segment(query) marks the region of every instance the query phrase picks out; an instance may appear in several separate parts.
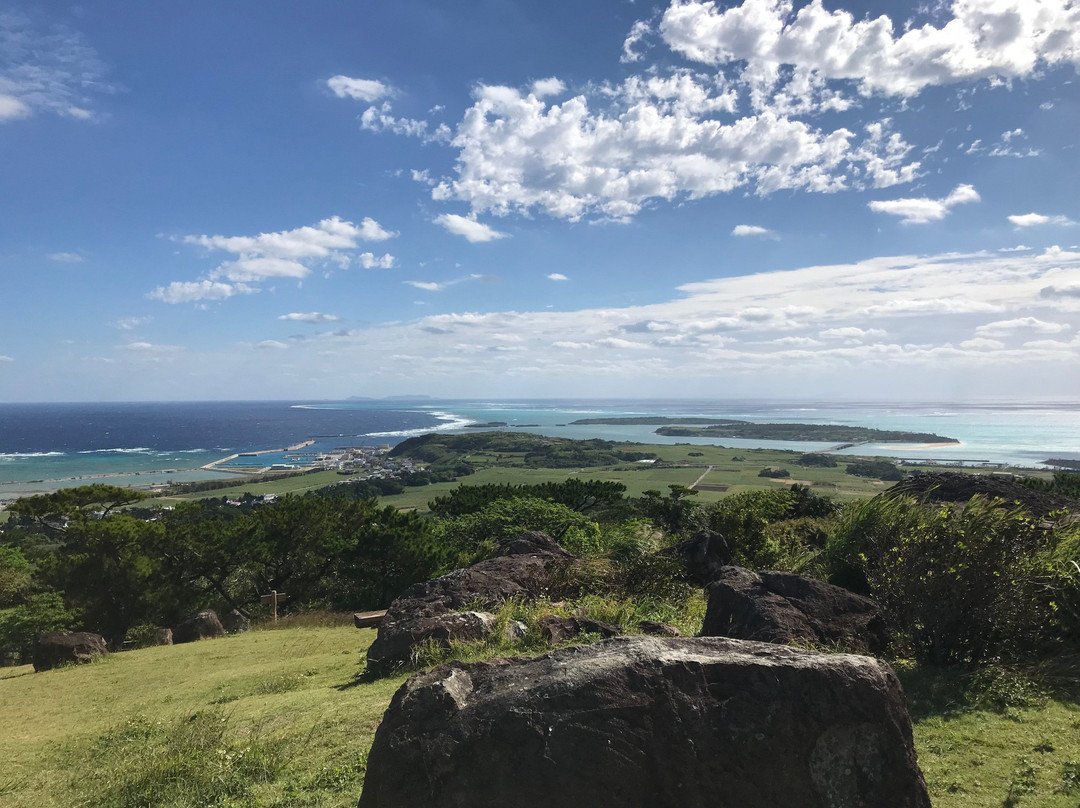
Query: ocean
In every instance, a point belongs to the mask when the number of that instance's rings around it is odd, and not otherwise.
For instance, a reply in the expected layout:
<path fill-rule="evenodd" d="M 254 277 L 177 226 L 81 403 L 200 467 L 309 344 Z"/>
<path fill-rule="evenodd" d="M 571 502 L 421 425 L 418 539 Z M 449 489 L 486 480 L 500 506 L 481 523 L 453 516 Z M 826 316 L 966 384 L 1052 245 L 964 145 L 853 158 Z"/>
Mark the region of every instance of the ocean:
<path fill-rule="evenodd" d="M 339 402 L 300 402 L 292 401 L 56 404 L 0 404 L 0 499 L 91 482 L 146 486 L 159 483 L 221 478 L 229 473 L 200 468 L 234 453 L 280 449 L 313 439 L 309 452 L 347 446 L 390 444 L 429 431 L 467 432 L 469 423 L 505 422 L 509 429 L 553 436 L 658 443 L 704 443 L 739 448 L 785 448 L 803 451 L 824 448 L 825 444 L 657 436 L 653 426 L 571 424 L 581 418 L 646 416 L 701 416 L 765 422 L 844 424 L 938 434 L 960 440 L 959 445 L 915 447 L 864 444 L 841 452 L 949 462 L 1006 464 L 1033 467 L 1052 457 L 1080 460 L 1080 402 L 904 403 L 648 400 L 446 400 L 390 401 L 355 400 Z M 287 462 L 282 454 L 260 454 L 259 464 Z M 249 456 L 225 463 L 218 468 L 252 464 Z"/>

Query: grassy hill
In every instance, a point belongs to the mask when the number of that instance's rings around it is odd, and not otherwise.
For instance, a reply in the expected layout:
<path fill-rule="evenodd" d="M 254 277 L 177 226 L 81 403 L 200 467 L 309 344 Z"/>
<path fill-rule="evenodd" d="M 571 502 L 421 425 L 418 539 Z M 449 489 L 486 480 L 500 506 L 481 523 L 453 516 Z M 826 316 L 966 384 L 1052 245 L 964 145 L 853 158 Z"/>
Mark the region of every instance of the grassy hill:
<path fill-rule="evenodd" d="M 34 674 L 29 667 L 0 669 L 0 805 L 6 808 L 196 806 L 300 808 L 310 806 L 354 806 L 361 790 L 366 757 L 378 720 L 403 677 L 358 684 L 353 680 L 375 632 L 317 620 L 282 622 L 278 628 L 188 645 L 146 649 L 119 654 L 92 665 Z M 1075 808 L 1080 792 L 1080 714 L 1075 703 L 1039 697 L 1008 676 L 983 685 L 980 693 L 987 709 L 963 708 L 970 695 L 956 674 L 902 673 L 912 707 L 919 756 L 936 808 L 999 808 L 1003 805 Z"/>

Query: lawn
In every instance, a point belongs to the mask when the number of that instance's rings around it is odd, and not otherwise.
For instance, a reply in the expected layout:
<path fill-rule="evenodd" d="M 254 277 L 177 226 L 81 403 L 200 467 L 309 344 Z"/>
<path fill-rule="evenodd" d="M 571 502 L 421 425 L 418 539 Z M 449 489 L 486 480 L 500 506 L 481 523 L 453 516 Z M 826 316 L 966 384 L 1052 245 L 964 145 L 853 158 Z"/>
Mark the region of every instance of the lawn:
<path fill-rule="evenodd" d="M 354 806 L 361 790 L 365 760 L 377 723 L 402 677 L 358 684 L 354 677 L 375 631 L 342 626 L 283 624 L 280 628 L 187 645 L 129 651 L 91 665 L 36 674 L 28 667 L 0 669 L 0 807 L 53 808 L 76 806 L 228 806 L 289 808 Z M 1073 702 L 1049 700 L 1001 711 L 961 709 L 956 673 L 907 672 L 902 675 L 912 706 L 917 750 L 936 808 L 1000 808 L 1004 806 L 1075 808 L 1080 797 L 1080 713 Z"/>

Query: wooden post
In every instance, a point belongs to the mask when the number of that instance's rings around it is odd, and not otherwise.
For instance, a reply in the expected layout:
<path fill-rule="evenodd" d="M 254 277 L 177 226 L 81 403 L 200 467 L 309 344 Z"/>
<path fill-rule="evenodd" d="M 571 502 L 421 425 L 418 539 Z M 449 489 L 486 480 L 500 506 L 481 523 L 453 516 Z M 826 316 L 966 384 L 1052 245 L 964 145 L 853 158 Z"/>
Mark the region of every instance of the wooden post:
<path fill-rule="evenodd" d="M 262 603 L 270 605 L 272 613 L 272 621 L 277 623 L 278 617 L 278 605 L 280 601 L 284 601 L 288 596 L 284 593 L 280 593 L 275 590 L 271 590 L 271 593 L 260 597 Z"/>

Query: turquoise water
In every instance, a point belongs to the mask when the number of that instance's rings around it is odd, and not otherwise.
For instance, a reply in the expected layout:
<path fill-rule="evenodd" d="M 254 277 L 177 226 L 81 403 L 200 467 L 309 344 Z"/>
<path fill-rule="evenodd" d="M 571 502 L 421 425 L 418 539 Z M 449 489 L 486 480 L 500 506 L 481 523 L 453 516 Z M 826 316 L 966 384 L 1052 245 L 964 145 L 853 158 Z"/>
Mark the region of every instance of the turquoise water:
<path fill-rule="evenodd" d="M 577 439 L 590 438 L 663 444 L 681 443 L 719 445 L 735 449 L 772 448 L 806 451 L 827 448 L 830 444 L 656 436 L 653 426 L 609 425 L 570 425 L 576 419 L 593 417 L 696 416 L 766 422 L 842 424 L 937 434 L 961 440 L 959 445 L 917 447 L 863 444 L 840 452 L 952 463 L 989 463 L 1036 467 L 1051 457 L 1080 460 L 1080 402 L 1030 403 L 1025 402 L 872 404 L 867 403 L 747 401 L 595 400 L 505 401 L 457 400 L 406 403 L 361 401 L 302 403 L 279 402 L 140 405 L 141 425 L 125 438 L 129 446 L 106 449 L 97 446 L 116 437 L 116 427 L 95 445 L 87 428 L 87 447 L 79 446 L 86 412 L 73 404 L 58 413 L 53 409 L 31 437 L 12 435 L 11 420 L 0 422 L 0 444 L 21 451 L 0 451 L 0 498 L 92 482 L 139 486 L 232 476 L 199 468 L 232 453 L 279 447 L 314 438 L 316 443 L 305 451 L 323 451 L 343 446 L 393 443 L 428 431 L 469 432 L 465 423 L 504 421 L 510 430 Z M 279 453 L 232 460 L 221 468 L 292 462 Z M 239 420 L 236 412 L 257 412 L 261 421 Z M 208 445 L 176 449 L 197 439 L 205 436 Z M 51 436 L 66 435 L 60 451 Z M 173 421 L 184 426 L 182 441 L 179 428 L 167 428 Z M 24 414 L 32 405 L 17 405 Z"/>

